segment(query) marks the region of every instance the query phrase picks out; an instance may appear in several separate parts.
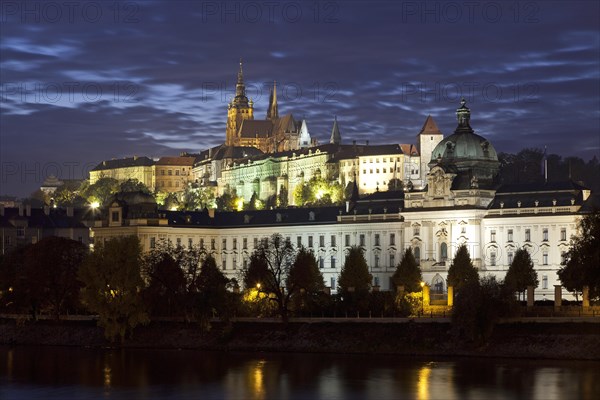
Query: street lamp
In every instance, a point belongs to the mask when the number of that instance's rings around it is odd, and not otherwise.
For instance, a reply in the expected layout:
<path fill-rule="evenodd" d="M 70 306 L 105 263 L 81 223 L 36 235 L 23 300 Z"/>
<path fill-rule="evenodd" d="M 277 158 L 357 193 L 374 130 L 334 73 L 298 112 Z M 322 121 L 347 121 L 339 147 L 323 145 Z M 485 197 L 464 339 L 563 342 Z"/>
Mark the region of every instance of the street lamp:
<path fill-rule="evenodd" d="M 421 280 L 420 285 L 422 289 L 422 316 L 424 313 L 424 288 L 425 282 L 422 281 Z"/>
<path fill-rule="evenodd" d="M 261 285 L 262 284 L 258 283 L 256 285 L 257 290 L 260 291 Z"/>

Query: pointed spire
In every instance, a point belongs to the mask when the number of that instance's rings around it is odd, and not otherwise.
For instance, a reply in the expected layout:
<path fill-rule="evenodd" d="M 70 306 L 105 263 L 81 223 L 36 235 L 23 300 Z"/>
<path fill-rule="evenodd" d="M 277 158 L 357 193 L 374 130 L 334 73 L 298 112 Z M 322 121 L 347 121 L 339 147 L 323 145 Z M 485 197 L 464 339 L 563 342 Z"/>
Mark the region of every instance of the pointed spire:
<path fill-rule="evenodd" d="M 337 116 L 334 116 L 334 121 L 332 130 L 330 138 L 330 143 L 333 144 L 341 144 L 342 138 L 341 140 L 341 135 L 339 129 L 337 121 Z"/>
<path fill-rule="evenodd" d="M 458 122 L 458 125 L 455 132 L 460 131 L 473 133 L 473 129 L 470 126 L 470 109 L 466 105 L 466 100 L 462 97 L 461 103 L 461 107 L 457 109 L 456 113 Z"/>
<path fill-rule="evenodd" d="M 278 111 L 277 99 L 276 86 L 276 81 L 274 81 L 273 88 L 271 89 L 269 103 L 269 107 L 267 113 L 267 119 L 272 120 L 277 119 L 279 118 Z"/>
<path fill-rule="evenodd" d="M 245 96 L 245 87 L 243 79 L 243 75 L 242 58 L 240 58 L 239 69 L 237 76 L 236 93 L 236 97 L 241 96 Z"/>
<path fill-rule="evenodd" d="M 311 138 L 307 127 L 306 120 L 303 119 L 301 125 L 300 133 L 299 138 L 300 146 L 301 148 L 310 147 L 311 143 Z"/>
<path fill-rule="evenodd" d="M 421 130 L 420 129 L 419 135 L 442 135 L 442 133 L 431 115 L 428 115 Z"/>

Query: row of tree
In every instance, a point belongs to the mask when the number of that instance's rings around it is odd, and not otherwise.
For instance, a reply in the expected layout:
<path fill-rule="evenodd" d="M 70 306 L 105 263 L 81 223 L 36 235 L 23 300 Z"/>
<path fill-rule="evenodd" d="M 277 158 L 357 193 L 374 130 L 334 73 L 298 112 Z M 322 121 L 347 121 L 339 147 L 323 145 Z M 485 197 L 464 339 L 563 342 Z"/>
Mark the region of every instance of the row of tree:
<path fill-rule="evenodd" d="M 285 322 L 290 315 L 338 315 L 371 312 L 375 315 L 404 316 L 415 314 L 422 306 L 415 295 L 421 291 L 422 275 L 410 247 L 406 250 L 392 277 L 393 287 L 404 286 L 404 294 L 372 290 L 372 278 L 361 247 L 349 247 L 338 281 L 337 296 L 327 294 L 323 277 L 314 253 L 302 247 L 297 249 L 278 233 L 262 239 L 238 277 L 245 287 L 243 292 L 239 291 L 238 279 L 227 279 L 209 254 L 198 248 L 186 248 L 162 242 L 149 252 L 143 253 L 137 237 L 116 238 L 97 244 L 92 253 L 79 242 L 57 237 L 49 237 L 4 256 L 0 262 L 0 308 L 3 312 L 30 313 L 35 317 L 42 311 L 51 312 L 58 318 L 61 314 L 87 312 L 99 315 L 99 324 L 104 327 L 107 337 L 123 339 L 135 326 L 156 317 L 178 317 L 205 323 L 210 317 L 253 316 L 280 316 Z M 458 325 L 469 331 L 471 336 L 486 335 L 496 318 L 509 313 L 515 300 L 514 294 L 538 283 L 537 274 L 528 252 L 522 248 L 517 251 L 503 283 L 489 277 L 480 277 L 465 246 L 460 246 L 457 251 L 448 270 L 448 285 L 455 287 L 455 307 L 453 315 Z M 562 282 L 570 291 L 581 291 L 584 285 L 589 286 L 591 299 L 600 298 L 600 212 L 584 216 L 579 225 L 581 236 L 573 238 L 568 260 L 559 273 Z"/>

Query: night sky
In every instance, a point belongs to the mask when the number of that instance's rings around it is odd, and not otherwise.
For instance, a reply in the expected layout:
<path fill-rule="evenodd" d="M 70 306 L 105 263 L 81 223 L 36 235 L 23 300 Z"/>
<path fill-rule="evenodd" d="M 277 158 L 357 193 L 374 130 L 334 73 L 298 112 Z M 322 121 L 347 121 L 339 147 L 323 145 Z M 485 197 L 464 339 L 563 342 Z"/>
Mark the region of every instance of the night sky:
<path fill-rule="evenodd" d="M 1 1 L 0 6 L 0 142 L 1 170 L 0 193 L 25 196 L 37 189 L 47 174 L 58 174 L 65 178 L 80 178 L 101 160 L 136 155 L 159 156 L 198 151 L 224 142 L 227 104 L 234 91 L 238 62 L 242 56 L 248 94 L 255 102 L 255 118 L 265 118 L 270 85 L 277 80 L 280 115 L 291 112 L 297 118 L 306 118 L 310 133 L 322 142 L 328 140 L 333 119 L 337 115 L 344 142 L 413 143 L 428 113 L 432 115 L 445 135 L 451 134 L 456 126 L 455 111 L 463 95 L 472 111 L 471 124 L 477 133 L 488 138 L 499 152 L 516 152 L 527 147 L 547 147 L 549 153 L 578 156 L 587 160 L 600 154 L 600 9 L 596 1 L 470 2 L 370 1 L 198 2 L 173 1 L 93 2 Z"/>

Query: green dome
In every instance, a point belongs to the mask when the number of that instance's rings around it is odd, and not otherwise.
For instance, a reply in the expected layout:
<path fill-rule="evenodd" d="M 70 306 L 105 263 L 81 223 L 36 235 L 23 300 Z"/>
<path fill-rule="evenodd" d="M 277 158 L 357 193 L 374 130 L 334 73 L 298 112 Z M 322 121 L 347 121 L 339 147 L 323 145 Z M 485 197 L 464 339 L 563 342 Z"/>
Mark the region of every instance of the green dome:
<path fill-rule="evenodd" d="M 493 146 L 483 137 L 472 132 L 458 131 L 441 141 L 435 148 L 432 153 L 432 161 L 438 162 L 442 160 L 447 162 L 453 160 L 467 160 L 498 161 L 497 153 Z"/>
<path fill-rule="evenodd" d="M 454 133 L 440 142 L 433 150 L 429 167 L 441 166 L 445 171 L 457 173 L 459 179 L 455 180 L 457 187 L 468 186 L 475 182 L 488 186 L 493 186 L 499 170 L 499 164 L 497 153 L 491 143 L 483 137 L 474 133 L 470 125 L 470 111 L 463 99 L 457 113 L 458 125 Z"/>

